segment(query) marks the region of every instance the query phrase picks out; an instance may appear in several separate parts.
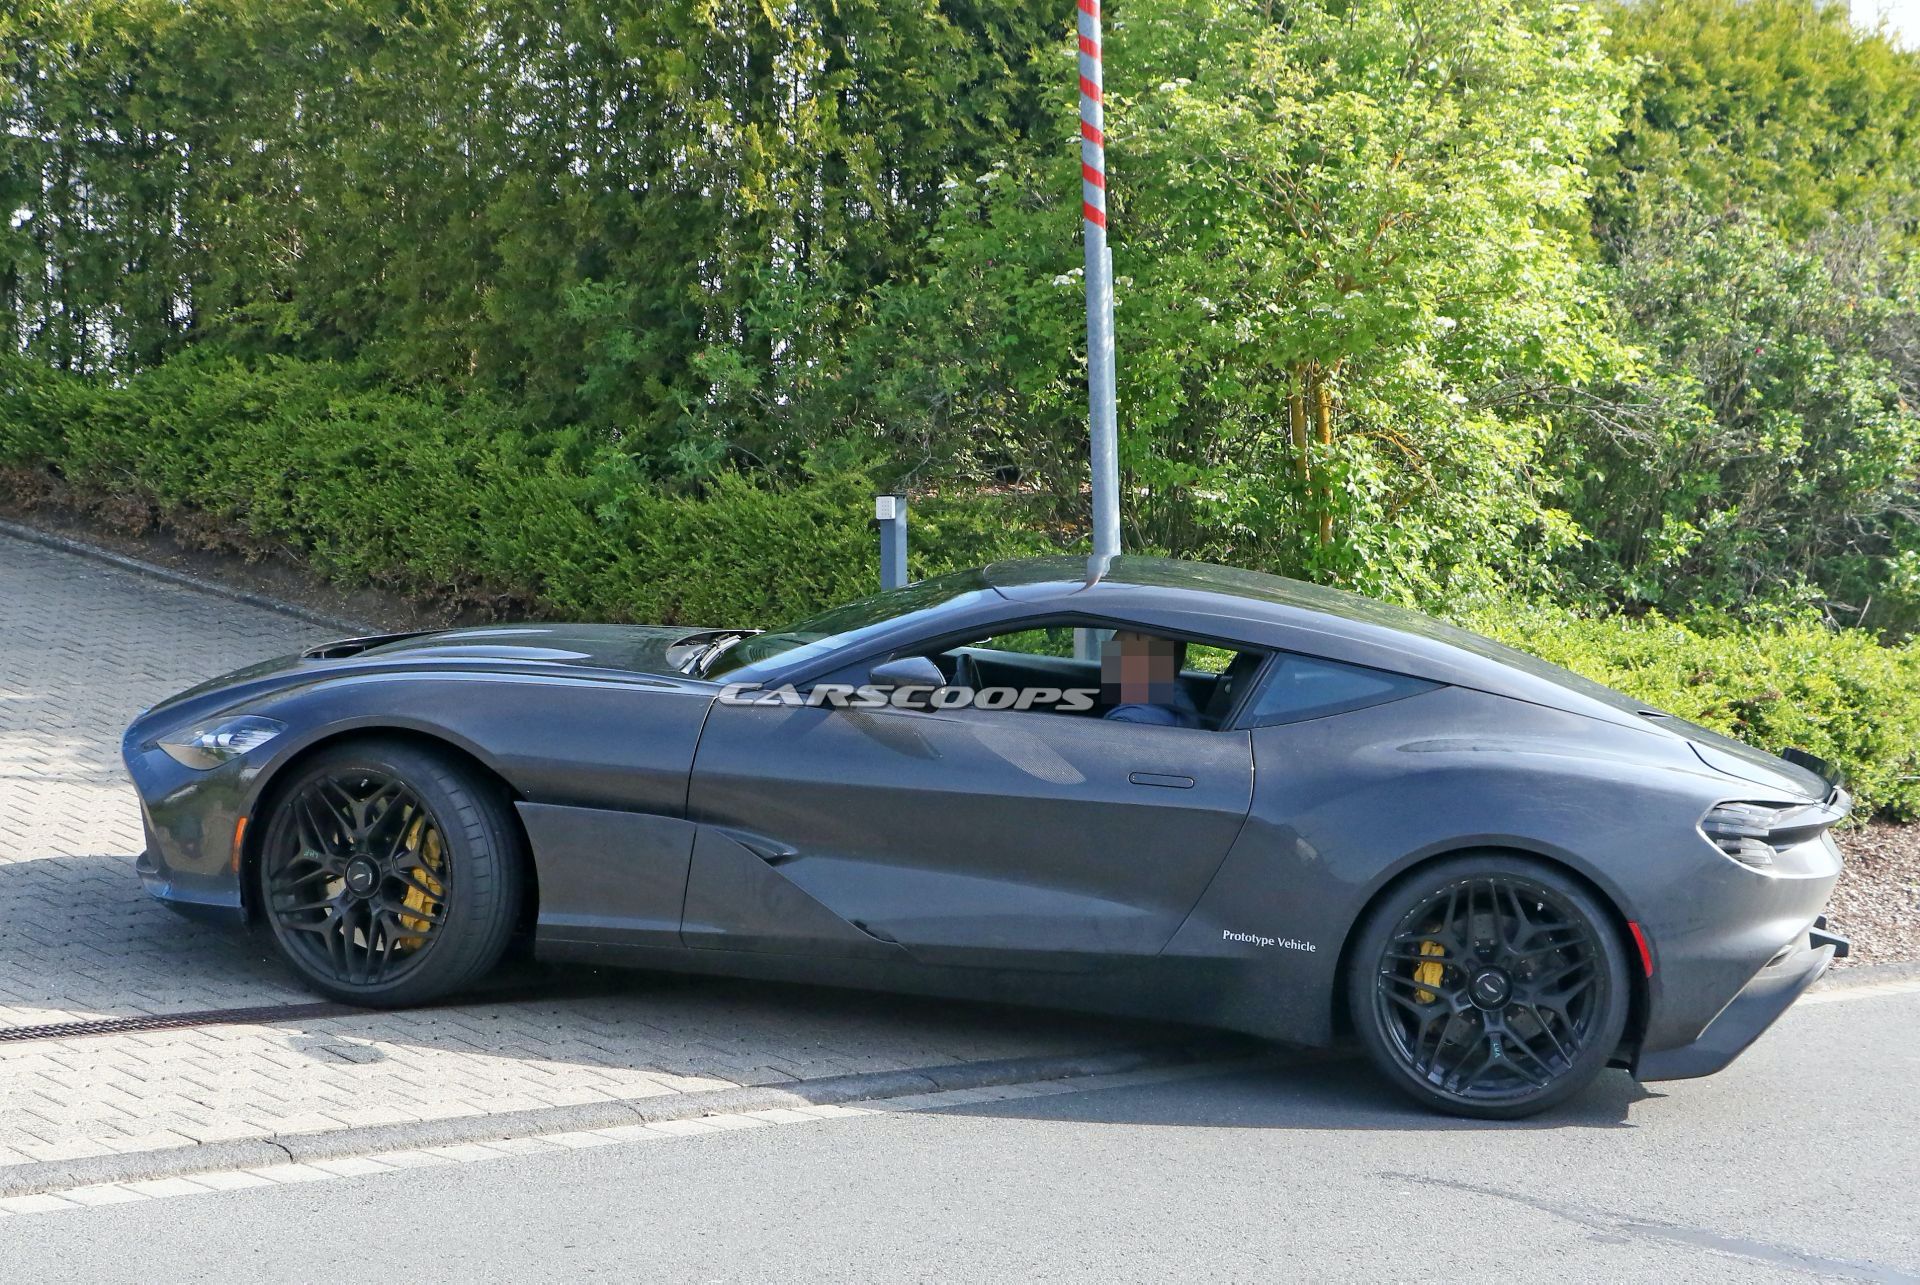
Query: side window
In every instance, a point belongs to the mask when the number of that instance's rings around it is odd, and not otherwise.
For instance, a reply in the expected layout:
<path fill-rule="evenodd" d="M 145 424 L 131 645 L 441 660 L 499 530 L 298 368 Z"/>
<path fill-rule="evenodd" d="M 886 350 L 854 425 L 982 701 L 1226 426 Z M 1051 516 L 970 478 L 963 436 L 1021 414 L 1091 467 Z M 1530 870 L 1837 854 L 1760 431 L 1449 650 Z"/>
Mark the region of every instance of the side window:
<path fill-rule="evenodd" d="M 997 635 L 980 641 L 977 646 L 993 650 L 1024 655 L 1069 658 L 1074 655 L 1075 631 L 1072 626 L 1056 625 L 1029 628 Z"/>
<path fill-rule="evenodd" d="M 1302 721 L 1398 700 L 1440 686 L 1433 682 L 1380 670 L 1294 654 L 1278 655 L 1248 717 L 1251 726 L 1265 726 Z"/>
<path fill-rule="evenodd" d="M 1048 625 L 995 635 L 976 644 L 982 648 L 1033 656 L 1074 657 L 1077 629 L 1071 625 Z M 1203 675 L 1216 675 L 1225 671 L 1241 653 L 1217 646 L 1191 642 L 1180 644 L 1184 648 L 1183 671 Z M 1113 637 L 1113 629 L 1093 630 L 1098 640 L 1103 642 Z"/>
<path fill-rule="evenodd" d="M 1191 643 L 1186 647 L 1186 669 L 1209 674 L 1220 674 L 1229 669 L 1240 656 L 1247 654 L 1211 645 Z"/>
<path fill-rule="evenodd" d="M 1069 714 L 1129 723 L 1213 730 L 1221 728 L 1265 655 L 1122 627 L 1094 629 L 1100 654 L 1083 659 L 1075 654 L 1075 624 L 1038 622 L 926 654 L 948 680 L 949 687 L 935 702 L 942 708 L 959 708 L 969 703 L 981 708 Z M 971 703 L 963 692 L 976 693 Z"/>

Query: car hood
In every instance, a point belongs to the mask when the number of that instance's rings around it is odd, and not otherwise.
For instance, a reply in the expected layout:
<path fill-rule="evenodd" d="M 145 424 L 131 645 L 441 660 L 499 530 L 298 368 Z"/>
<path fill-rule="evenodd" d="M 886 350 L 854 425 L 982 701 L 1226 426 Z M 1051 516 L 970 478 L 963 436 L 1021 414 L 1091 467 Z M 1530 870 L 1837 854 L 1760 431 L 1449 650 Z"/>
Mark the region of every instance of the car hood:
<path fill-rule="evenodd" d="M 679 675 L 684 664 L 715 631 L 684 627 L 590 624 L 522 624 L 467 628 L 346 640 L 310 649 L 305 657 L 318 660 L 471 661 L 570 665 L 650 674 Z"/>
<path fill-rule="evenodd" d="M 686 627 L 579 624 L 527 624 L 390 634 L 342 639 L 313 646 L 300 653 L 266 660 L 187 689 L 145 710 L 135 724 L 148 727 L 192 717 L 294 685 L 358 671 L 433 668 L 550 670 L 556 666 L 650 675 L 690 683 L 680 666 L 720 631 Z"/>

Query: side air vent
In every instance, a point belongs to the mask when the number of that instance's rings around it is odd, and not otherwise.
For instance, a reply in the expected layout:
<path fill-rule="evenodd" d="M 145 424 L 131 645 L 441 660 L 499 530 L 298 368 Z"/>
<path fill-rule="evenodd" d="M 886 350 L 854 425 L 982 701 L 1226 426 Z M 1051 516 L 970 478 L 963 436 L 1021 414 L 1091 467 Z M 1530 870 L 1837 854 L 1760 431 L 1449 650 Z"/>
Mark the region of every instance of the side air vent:
<path fill-rule="evenodd" d="M 342 659 L 351 657 L 376 647 L 424 635 L 436 631 L 410 631 L 343 639 L 316 645 L 305 650 L 300 655 L 305 659 Z"/>

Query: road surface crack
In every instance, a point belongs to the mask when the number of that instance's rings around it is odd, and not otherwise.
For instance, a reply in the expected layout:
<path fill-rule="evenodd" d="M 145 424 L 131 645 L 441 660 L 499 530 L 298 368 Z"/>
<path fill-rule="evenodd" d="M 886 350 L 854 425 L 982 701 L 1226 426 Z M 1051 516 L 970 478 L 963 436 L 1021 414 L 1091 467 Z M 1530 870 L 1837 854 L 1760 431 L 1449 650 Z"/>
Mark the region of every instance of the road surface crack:
<path fill-rule="evenodd" d="M 1584 1227 L 1599 1238 L 1634 1238 L 1690 1247 L 1742 1260 L 1824 1276 L 1901 1285 L 1920 1285 L 1920 1274 L 1868 1261 L 1828 1257 L 1787 1246 L 1695 1227 L 1589 1209 L 1498 1188 L 1419 1175 L 1387 1172 L 1377 1175 L 1387 1180 L 1420 1184 L 1499 1199 L 1525 1206 Z"/>

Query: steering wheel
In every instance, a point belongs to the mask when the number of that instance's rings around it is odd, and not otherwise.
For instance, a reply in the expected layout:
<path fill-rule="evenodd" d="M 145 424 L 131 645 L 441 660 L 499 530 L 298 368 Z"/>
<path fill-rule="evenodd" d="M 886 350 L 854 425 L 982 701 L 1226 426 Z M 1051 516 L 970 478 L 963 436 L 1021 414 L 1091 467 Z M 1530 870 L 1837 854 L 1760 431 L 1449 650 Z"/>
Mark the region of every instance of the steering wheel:
<path fill-rule="evenodd" d="M 977 661 L 970 653 L 960 652 L 955 656 L 955 670 L 953 686 L 977 690 L 983 686 Z"/>

